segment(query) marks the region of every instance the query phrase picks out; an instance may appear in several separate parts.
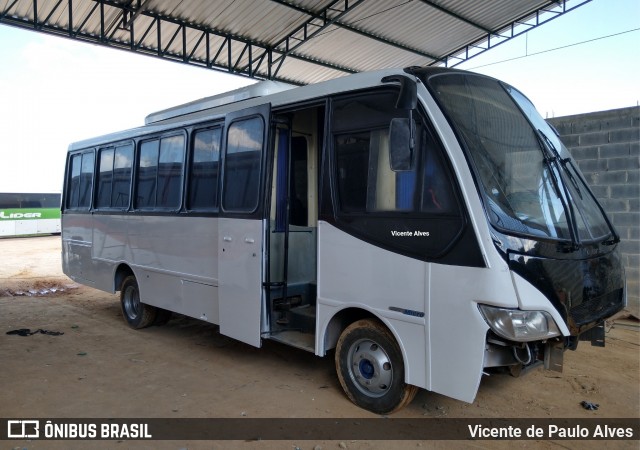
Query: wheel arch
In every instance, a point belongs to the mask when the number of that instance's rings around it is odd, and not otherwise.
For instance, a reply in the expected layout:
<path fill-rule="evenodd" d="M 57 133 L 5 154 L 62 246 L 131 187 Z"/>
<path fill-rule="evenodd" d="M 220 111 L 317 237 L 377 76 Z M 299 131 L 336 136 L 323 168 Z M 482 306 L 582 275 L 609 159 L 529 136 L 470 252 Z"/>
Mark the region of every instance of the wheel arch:
<path fill-rule="evenodd" d="M 362 319 L 371 318 L 379 321 L 383 323 L 377 315 L 365 309 L 356 307 L 347 307 L 338 311 L 326 322 L 326 326 L 321 331 L 321 337 L 320 342 L 322 342 L 322 354 L 319 356 L 324 356 L 327 350 L 335 348 L 338 340 L 343 331 L 351 324 Z"/>
<path fill-rule="evenodd" d="M 131 267 L 125 263 L 120 263 L 116 268 L 114 273 L 114 277 L 113 292 L 121 291 L 122 284 L 127 277 L 132 275 L 137 277 Z"/>
<path fill-rule="evenodd" d="M 426 351 L 416 351 L 415 345 L 412 351 L 400 337 L 398 327 L 394 325 L 394 321 L 403 328 L 412 324 L 396 321 L 380 315 L 371 310 L 355 306 L 348 306 L 334 312 L 332 316 L 325 321 L 325 327 L 320 324 L 316 355 L 325 356 L 327 351 L 335 348 L 341 334 L 351 324 L 359 320 L 369 318 L 375 320 L 387 328 L 395 340 L 402 355 L 405 372 L 405 382 L 423 388 L 428 388 L 429 383 L 427 379 L 426 364 Z M 426 346 L 426 341 L 423 333 L 421 338 Z M 420 324 L 420 328 L 426 332 L 426 327 Z"/>

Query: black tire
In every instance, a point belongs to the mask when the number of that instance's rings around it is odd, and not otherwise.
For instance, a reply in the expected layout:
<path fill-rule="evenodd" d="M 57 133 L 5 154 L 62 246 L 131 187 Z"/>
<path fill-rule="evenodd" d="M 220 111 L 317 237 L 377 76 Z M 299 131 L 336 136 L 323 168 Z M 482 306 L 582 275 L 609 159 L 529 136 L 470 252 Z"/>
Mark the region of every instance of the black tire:
<path fill-rule="evenodd" d="M 411 402 L 418 391 L 418 387 L 404 383 L 404 365 L 401 351 L 395 339 L 388 329 L 378 321 L 370 319 L 364 319 L 353 323 L 344 330 L 338 341 L 335 356 L 336 369 L 340 383 L 351 401 L 362 408 L 378 414 L 390 414 L 402 408 Z"/>
<path fill-rule="evenodd" d="M 152 325 L 156 317 L 157 312 L 155 307 L 145 304 L 140 301 L 140 291 L 135 276 L 129 275 L 122 283 L 120 291 L 121 307 L 124 319 L 129 326 L 134 329 L 140 329 Z"/>

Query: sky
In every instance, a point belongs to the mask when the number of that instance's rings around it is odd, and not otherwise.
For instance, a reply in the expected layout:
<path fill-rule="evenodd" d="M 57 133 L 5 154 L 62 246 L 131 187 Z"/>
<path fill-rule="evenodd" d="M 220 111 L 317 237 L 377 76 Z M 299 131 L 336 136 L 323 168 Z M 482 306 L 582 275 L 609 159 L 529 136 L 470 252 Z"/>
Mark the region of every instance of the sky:
<path fill-rule="evenodd" d="M 0 132 L 3 138 L 0 144 L 0 192 L 61 192 L 66 150 L 70 142 L 142 125 L 145 116 L 152 112 L 250 84 L 252 80 L 222 73 L 6 26 L 0 24 Z M 458 66 L 501 79 L 518 88 L 530 98 L 544 117 L 555 117 L 638 105 L 640 101 L 640 0 L 594 0 L 571 12 L 490 50 Z"/>

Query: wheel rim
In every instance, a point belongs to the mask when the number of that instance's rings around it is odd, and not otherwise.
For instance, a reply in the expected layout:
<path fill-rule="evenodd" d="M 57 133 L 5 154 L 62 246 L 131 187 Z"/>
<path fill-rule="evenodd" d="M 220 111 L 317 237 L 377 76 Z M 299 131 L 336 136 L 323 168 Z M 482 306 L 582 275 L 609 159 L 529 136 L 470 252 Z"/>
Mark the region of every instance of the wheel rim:
<path fill-rule="evenodd" d="M 379 344 L 372 340 L 368 339 L 360 339 L 352 344 L 348 353 L 348 368 L 350 377 L 357 389 L 365 395 L 374 398 L 378 398 L 384 396 L 389 390 L 393 380 L 393 367 L 390 359 L 386 352 Z"/>
<path fill-rule="evenodd" d="M 137 289 L 132 286 L 128 286 L 125 291 L 123 298 L 123 303 L 125 312 L 129 318 L 134 319 L 139 316 L 140 308 L 140 301 Z"/>

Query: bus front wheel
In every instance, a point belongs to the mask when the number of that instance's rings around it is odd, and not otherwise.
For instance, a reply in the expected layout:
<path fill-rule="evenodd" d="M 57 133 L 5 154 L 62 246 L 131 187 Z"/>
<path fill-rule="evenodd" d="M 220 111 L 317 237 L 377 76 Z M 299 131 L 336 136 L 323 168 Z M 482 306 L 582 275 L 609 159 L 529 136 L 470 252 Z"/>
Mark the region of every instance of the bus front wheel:
<path fill-rule="evenodd" d="M 124 279 L 121 287 L 120 294 L 122 312 L 125 320 L 130 327 L 134 329 L 140 329 L 152 325 L 156 317 L 156 308 L 150 305 L 145 304 L 140 301 L 140 291 L 135 276 L 131 275 Z"/>
<path fill-rule="evenodd" d="M 346 394 L 356 405 L 378 414 L 390 414 L 402 408 L 413 400 L 417 392 L 418 388 L 404 382 L 404 365 L 401 351 L 394 337 L 386 327 L 377 321 L 369 319 L 364 319 L 354 322 L 345 329 L 338 340 L 335 356 L 336 369 L 340 383 Z"/>

